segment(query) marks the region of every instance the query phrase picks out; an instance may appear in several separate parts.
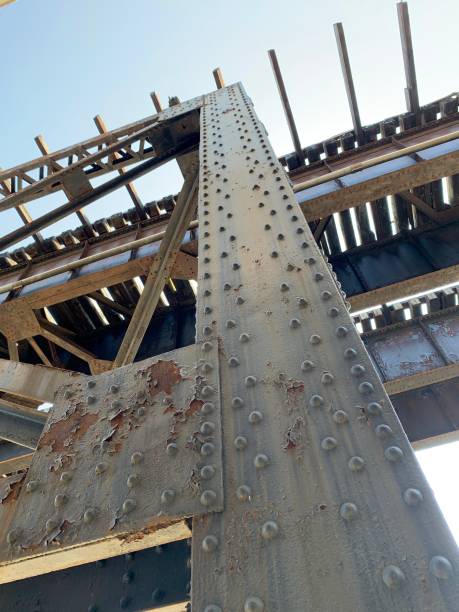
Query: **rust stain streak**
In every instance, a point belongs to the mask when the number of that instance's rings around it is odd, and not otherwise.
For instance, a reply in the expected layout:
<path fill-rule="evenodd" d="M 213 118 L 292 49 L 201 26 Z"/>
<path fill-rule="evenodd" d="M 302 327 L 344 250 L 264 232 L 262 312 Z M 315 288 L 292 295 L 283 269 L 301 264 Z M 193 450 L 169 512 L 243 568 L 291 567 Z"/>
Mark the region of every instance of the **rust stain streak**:
<path fill-rule="evenodd" d="M 15 475 L 15 478 L 10 478 L 8 483 L 8 487 L 0 501 L 1 505 L 6 505 L 17 500 L 21 491 L 22 487 L 22 483 L 26 476 L 27 472 L 24 471 L 23 473 Z"/>
<path fill-rule="evenodd" d="M 154 397 L 160 393 L 163 392 L 169 395 L 172 394 L 173 387 L 182 380 L 180 369 L 175 362 L 160 360 L 147 368 L 147 379 L 148 383 L 147 388 L 150 397 Z"/>
<path fill-rule="evenodd" d="M 68 451 L 77 440 L 81 439 L 84 435 L 99 418 L 97 414 L 87 413 L 82 413 L 82 408 L 78 407 L 69 418 L 59 420 L 51 425 L 48 431 L 43 433 L 38 443 L 38 449 L 48 446 L 55 452 L 61 452 Z"/>

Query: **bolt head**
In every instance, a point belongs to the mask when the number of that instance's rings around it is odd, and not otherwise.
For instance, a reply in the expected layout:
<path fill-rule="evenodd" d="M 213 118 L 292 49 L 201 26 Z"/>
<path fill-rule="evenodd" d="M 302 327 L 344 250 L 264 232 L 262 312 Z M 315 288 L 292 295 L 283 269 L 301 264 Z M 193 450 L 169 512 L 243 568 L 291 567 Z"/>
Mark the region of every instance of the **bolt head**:
<path fill-rule="evenodd" d="M 337 440 L 333 437 L 329 436 L 324 438 L 321 442 L 321 446 L 323 450 L 330 451 L 336 448 L 338 444 Z"/>
<path fill-rule="evenodd" d="M 314 369 L 315 365 L 315 364 L 313 361 L 309 360 L 304 360 L 301 365 L 301 369 L 306 372 L 312 371 Z"/>
<path fill-rule="evenodd" d="M 237 450 L 244 450 L 247 446 L 248 442 L 246 437 L 242 436 L 237 436 L 234 440 L 234 445 Z"/>
<path fill-rule="evenodd" d="M 403 496 L 404 501 L 408 506 L 415 507 L 421 504 L 424 498 L 422 492 L 418 489 L 413 488 L 409 488 L 404 491 Z"/>
<path fill-rule="evenodd" d="M 367 406 L 366 410 L 369 415 L 374 416 L 380 416 L 382 412 L 382 408 L 380 404 L 376 402 L 370 402 Z"/>
<path fill-rule="evenodd" d="M 245 384 L 247 387 L 251 387 L 255 386 L 257 382 L 257 378 L 255 376 L 251 375 L 250 375 L 245 378 Z"/>
<path fill-rule="evenodd" d="M 373 384 L 367 381 L 363 381 L 365 382 L 360 383 L 358 387 L 359 392 L 363 395 L 368 395 L 372 394 L 375 390 Z"/>
<path fill-rule="evenodd" d="M 380 424 L 375 427 L 375 432 L 378 438 L 383 439 L 390 437 L 393 433 L 393 432 L 390 426 L 384 423 Z"/>
<path fill-rule="evenodd" d="M 234 397 L 232 400 L 232 406 L 234 409 L 238 409 L 243 407 L 244 403 L 244 401 L 242 398 L 238 397 Z"/>
<path fill-rule="evenodd" d="M 215 429 L 215 424 L 210 421 L 205 421 L 201 426 L 201 433 L 205 436 L 209 436 L 214 433 Z"/>
<path fill-rule="evenodd" d="M 200 503 L 206 507 L 210 506 L 215 503 L 217 496 L 215 492 L 211 490 L 204 490 L 200 497 Z"/>
<path fill-rule="evenodd" d="M 207 457 L 213 454 L 215 450 L 215 445 L 209 442 L 205 442 L 201 447 L 200 452 L 201 456 Z"/>
<path fill-rule="evenodd" d="M 161 504 L 164 505 L 168 505 L 172 503 L 174 501 L 175 497 L 175 491 L 174 491 L 170 489 L 166 489 L 168 490 L 164 490 L 161 494 Z"/>
<path fill-rule="evenodd" d="M 385 456 L 387 460 L 393 462 L 397 462 L 401 460 L 404 456 L 403 450 L 400 448 L 396 446 L 391 446 L 387 448 L 386 448 L 384 452 Z"/>
<path fill-rule="evenodd" d="M 402 570 L 398 567 L 394 565 L 388 565 L 383 569 L 382 576 L 383 581 L 389 589 L 396 589 L 400 587 L 405 581 L 405 576 Z"/>
<path fill-rule="evenodd" d="M 200 475 L 203 480 L 209 480 L 214 476 L 216 472 L 216 468 L 212 465 L 206 465 L 202 467 L 200 471 Z"/>
<path fill-rule="evenodd" d="M 177 454 L 178 450 L 178 446 L 177 444 L 172 442 L 173 443 L 169 443 L 166 448 L 166 451 L 168 455 L 173 456 Z"/>
<path fill-rule="evenodd" d="M 55 496 L 54 501 L 54 506 L 57 508 L 64 506 L 68 501 L 68 496 L 64 494 L 60 493 Z"/>
<path fill-rule="evenodd" d="M 453 568 L 451 562 L 446 558 L 442 556 L 434 556 L 430 561 L 429 566 L 430 572 L 438 579 L 442 580 L 446 580 L 450 578 L 453 574 Z"/>
<path fill-rule="evenodd" d="M 99 462 L 95 467 L 95 472 L 97 475 L 101 475 L 102 474 L 106 471 L 108 466 L 107 465 L 105 462 Z"/>
<path fill-rule="evenodd" d="M 254 411 L 250 412 L 248 419 L 250 424 L 256 424 L 260 423 L 263 419 L 263 414 L 259 411 Z"/>
<path fill-rule="evenodd" d="M 127 498 L 123 503 L 122 507 L 123 513 L 127 514 L 131 512 L 135 509 L 137 504 L 135 500 L 131 498 Z"/>
<path fill-rule="evenodd" d="M 208 535 L 203 539 L 202 543 L 202 547 L 203 551 L 207 553 L 211 553 L 213 552 L 218 548 L 219 542 L 216 536 L 212 535 Z"/>
<path fill-rule="evenodd" d="M 279 528 L 276 522 L 272 521 L 268 521 L 263 524 L 263 525 L 261 529 L 261 534 L 263 538 L 263 539 L 268 540 L 274 539 L 278 534 L 279 532 Z"/>
<path fill-rule="evenodd" d="M 341 424 L 347 423 L 349 420 L 348 414 L 344 411 L 342 410 L 338 410 L 333 413 L 333 419 L 336 423 Z"/>
<path fill-rule="evenodd" d="M 341 504 L 340 510 L 340 514 L 343 519 L 347 521 L 349 521 L 355 519 L 358 515 L 358 511 L 357 507 L 354 503 L 348 502 Z"/>
<path fill-rule="evenodd" d="M 130 474 L 127 479 L 127 485 L 129 489 L 135 488 L 140 482 L 140 478 L 138 474 Z"/>
<path fill-rule="evenodd" d="M 86 510 L 83 515 L 83 522 L 87 524 L 91 523 L 94 519 L 96 515 L 96 513 L 94 509 L 90 508 Z"/>
<path fill-rule="evenodd" d="M 130 463 L 131 461 L 131 465 L 137 465 L 143 462 L 144 458 L 144 454 L 140 451 L 135 451 L 131 456 Z"/>
<path fill-rule="evenodd" d="M 350 372 L 353 377 L 359 377 L 363 376 L 366 371 L 365 367 L 364 366 L 360 364 L 356 364 L 351 367 Z"/>
<path fill-rule="evenodd" d="M 309 406 L 315 408 L 316 408 L 320 407 L 324 405 L 324 399 L 321 395 L 315 394 L 313 395 L 312 395 L 309 401 Z"/>
<path fill-rule="evenodd" d="M 354 456 L 350 458 L 348 462 L 348 466 L 350 470 L 356 472 L 360 471 L 364 468 L 365 464 L 365 463 L 364 459 L 359 456 Z"/>
<path fill-rule="evenodd" d="M 262 453 L 255 455 L 254 462 L 254 466 L 258 469 L 262 469 L 268 466 L 269 464 L 269 460 L 268 456 Z"/>
<path fill-rule="evenodd" d="M 237 497 L 239 501 L 245 502 L 250 500 L 251 496 L 251 488 L 247 485 L 240 485 L 236 490 L 236 497 Z"/>
<path fill-rule="evenodd" d="M 262 612 L 266 609 L 263 602 L 260 598 L 256 597 L 250 597 L 245 601 L 244 608 L 244 612 Z"/>

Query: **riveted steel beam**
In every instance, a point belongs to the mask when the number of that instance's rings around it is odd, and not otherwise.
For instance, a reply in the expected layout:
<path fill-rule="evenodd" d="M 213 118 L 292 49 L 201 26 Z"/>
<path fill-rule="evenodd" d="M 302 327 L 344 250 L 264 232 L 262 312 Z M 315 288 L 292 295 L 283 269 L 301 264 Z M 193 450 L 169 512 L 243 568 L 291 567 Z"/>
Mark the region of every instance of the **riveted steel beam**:
<path fill-rule="evenodd" d="M 159 610 L 163 612 L 185 612 L 188 598 L 186 589 L 189 578 L 189 570 L 188 566 L 190 550 L 186 540 L 98 561 L 73 568 L 3 585 L 0 590 L 0 608 L 9 612 L 31 612 L 37 610 L 49 612 L 61 612 L 65 608 L 66 612 L 111 612 L 115 610 Z"/>
<path fill-rule="evenodd" d="M 92 377 L 77 378 L 59 390 L 28 471 L 16 479 L 3 479 L 0 493 L 0 583 L 4 583 L 147 547 L 189 537 L 190 531 L 183 519 L 199 514 L 218 511 L 223 508 L 220 430 L 218 368 L 201 359 L 199 346 L 193 345 L 151 359 Z M 33 522 L 29 515 L 33 504 Z"/>
<path fill-rule="evenodd" d="M 455 611 L 458 598 L 458 551 L 370 359 L 354 327 L 331 272 L 323 260 L 251 102 L 240 84 L 207 95 L 201 114 L 199 224 L 208 234 L 199 244 L 199 288 L 197 312 L 197 336 L 207 362 L 220 368 L 225 507 L 222 513 L 193 519 L 192 586 L 192 609 L 207 612 L 237 611 L 254 612 L 285 610 L 292 612 L 338 610 L 345 612 L 408 610 Z"/>

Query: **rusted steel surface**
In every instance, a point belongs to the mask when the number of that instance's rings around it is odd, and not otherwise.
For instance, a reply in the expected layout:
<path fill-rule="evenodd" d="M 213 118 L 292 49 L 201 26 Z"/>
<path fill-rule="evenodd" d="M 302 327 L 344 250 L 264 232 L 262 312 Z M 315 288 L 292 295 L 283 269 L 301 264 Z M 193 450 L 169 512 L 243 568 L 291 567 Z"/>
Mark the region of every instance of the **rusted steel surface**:
<path fill-rule="evenodd" d="M 410 379 L 416 381 L 415 388 L 453 378 L 458 375 L 459 353 L 459 307 L 455 306 L 426 316 L 421 316 L 363 334 L 362 338 L 379 371 L 382 380 L 386 382 L 389 394 L 399 393 L 410 388 Z"/>
<path fill-rule="evenodd" d="M 407 376 L 446 365 L 441 356 L 421 327 L 418 324 L 400 329 L 390 330 L 383 334 L 367 338 L 365 343 L 368 350 L 376 362 L 384 380 L 390 380 Z"/>
<path fill-rule="evenodd" d="M 432 336 L 444 353 L 446 358 L 451 362 L 455 363 L 459 362 L 459 313 L 456 313 L 455 316 L 441 318 L 427 322 L 427 326 Z"/>
<path fill-rule="evenodd" d="M 220 422 L 218 404 L 219 388 L 217 363 L 213 369 L 197 358 L 194 345 L 97 376 L 77 379 L 59 390 L 54 407 L 41 436 L 30 468 L 22 483 L 13 483 L 14 490 L 7 492 L 0 507 L 1 520 L 0 566 L 18 562 L 31 557 L 55 553 L 70 547 L 83 547 L 86 543 L 114 537 L 124 541 L 137 540 L 182 518 L 222 509 Z M 12 494 L 18 497 L 13 514 L 8 514 L 7 503 Z M 204 464 L 210 466 L 207 480 L 201 475 Z M 206 415 L 212 413 L 212 426 L 208 422 Z M 0 582 L 4 572 L 0 567 Z"/>
<path fill-rule="evenodd" d="M 231 86 L 207 96 L 201 114 L 201 157 L 199 219 L 202 233 L 199 248 L 200 269 L 197 314 L 197 338 L 204 341 L 205 359 L 214 366 L 220 359 L 225 503 L 224 512 L 193 519 L 192 607 L 200 612 L 324 611 L 357 612 L 402 610 L 443 612 L 457 610 L 457 549 L 380 381 L 349 316 L 335 281 L 317 248 L 284 173 L 273 152 L 266 133 L 241 85 Z"/>

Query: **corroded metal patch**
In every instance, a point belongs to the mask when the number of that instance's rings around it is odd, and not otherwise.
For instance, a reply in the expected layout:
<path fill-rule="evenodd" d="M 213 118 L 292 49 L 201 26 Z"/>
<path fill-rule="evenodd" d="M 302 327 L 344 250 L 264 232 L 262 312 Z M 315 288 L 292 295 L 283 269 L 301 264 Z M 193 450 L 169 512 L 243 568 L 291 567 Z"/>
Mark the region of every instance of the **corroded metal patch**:
<path fill-rule="evenodd" d="M 93 377 L 79 378 L 59 390 L 54 408 L 43 431 L 31 467 L 22 482 L 13 482 L 6 491 L 0 507 L 4 516 L 8 509 L 2 506 L 13 496 L 18 498 L 13 516 L 7 518 L 8 528 L 3 532 L 0 563 L 43 554 L 61 548 L 77 546 L 112 536 L 126 539 L 137 538 L 169 524 L 174 520 L 222 509 L 221 434 L 217 362 L 213 366 L 196 358 L 197 346 L 191 346 Z"/>

